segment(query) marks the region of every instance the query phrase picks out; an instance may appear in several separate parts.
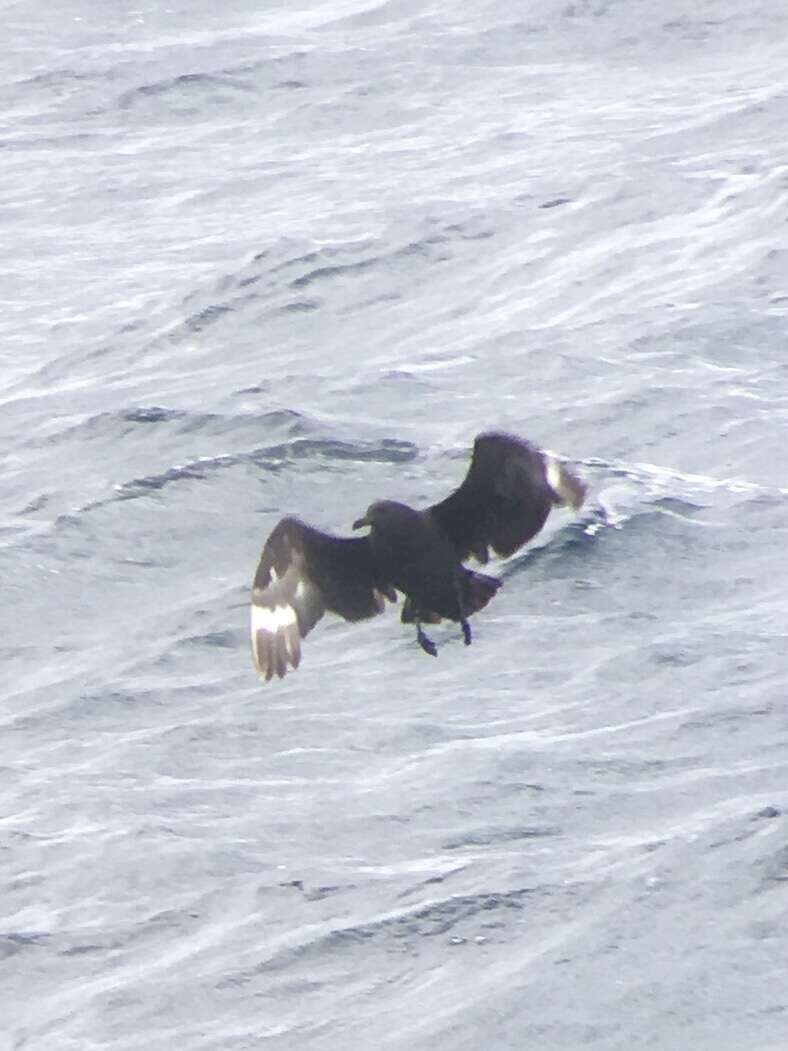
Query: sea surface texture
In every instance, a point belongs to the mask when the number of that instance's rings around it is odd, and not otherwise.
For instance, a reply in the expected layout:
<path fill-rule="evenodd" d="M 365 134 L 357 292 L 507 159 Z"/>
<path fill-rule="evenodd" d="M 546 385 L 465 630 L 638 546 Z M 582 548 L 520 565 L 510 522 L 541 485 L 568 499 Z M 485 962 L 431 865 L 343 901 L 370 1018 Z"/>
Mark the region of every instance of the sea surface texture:
<path fill-rule="evenodd" d="M 0 2 L 4 38 L 0 90 L 0 585 L 0 1051 L 524 1051 L 786 1051 L 788 1034 L 788 5 L 777 0 L 433 0 Z M 580 513 L 557 512 L 534 543 L 496 570 L 505 582 L 465 648 L 457 624 L 433 628 L 439 659 L 424 655 L 395 612 L 356 626 L 327 615 L 306 641 L 300 670 L 268 685 L 256 681 L 249 652 L 247 597 L 263 540 L 285 513 L 343 534 L 375 497 L 428 505 L 460 483 L 475 434 L 495 427 L 520 434 L 576 464 L 590 491 Z"/>

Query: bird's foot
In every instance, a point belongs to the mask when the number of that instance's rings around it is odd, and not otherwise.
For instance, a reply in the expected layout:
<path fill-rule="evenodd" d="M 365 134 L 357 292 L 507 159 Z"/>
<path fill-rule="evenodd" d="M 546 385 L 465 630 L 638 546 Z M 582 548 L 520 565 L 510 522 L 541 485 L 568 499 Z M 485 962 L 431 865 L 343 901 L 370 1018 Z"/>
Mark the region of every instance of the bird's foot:
<path fill-rule="evenodd" d="M 422 649 L 428 654 L 434 657 L 437 657 L 438 653 L 436 645 L 432 641 L 424 632 L 420 623 L 417 626 L 417 640 Z"/>
<path fill-rule="evenodd" d="M 472 640 L 472 636 L 470 624 L 465 619 L 461 623 L 463 634 L 464 642 L 466 646 L 470 645 Z"/>

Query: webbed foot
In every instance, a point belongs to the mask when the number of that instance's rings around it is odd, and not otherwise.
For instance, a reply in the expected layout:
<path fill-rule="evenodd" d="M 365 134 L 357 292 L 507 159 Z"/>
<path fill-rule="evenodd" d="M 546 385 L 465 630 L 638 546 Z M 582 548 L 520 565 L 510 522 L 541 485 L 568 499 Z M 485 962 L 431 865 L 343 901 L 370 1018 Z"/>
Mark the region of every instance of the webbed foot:
<path fill-rule="evenodd" d="M 420 623 L 417 626 L 417 640 L 422 649 L 428 654 L 434 657 L 437 657 L 438 653 L 436 645 L 432 641 L 424 632 Z"/>
<path fill-rule="evenodd" d="M 472 639 L 471 627 L 467 620 L 463 620 L 461 624 L 465 646 L 470 646 Z"/>

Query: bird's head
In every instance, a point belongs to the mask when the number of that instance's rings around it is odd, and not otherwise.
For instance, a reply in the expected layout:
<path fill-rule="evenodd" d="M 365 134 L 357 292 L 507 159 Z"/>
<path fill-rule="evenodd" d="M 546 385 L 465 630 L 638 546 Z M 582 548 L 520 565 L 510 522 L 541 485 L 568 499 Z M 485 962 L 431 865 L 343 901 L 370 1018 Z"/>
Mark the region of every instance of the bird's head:
<path fill-rule="evenodd" d="M 418 513 L 405 505 L 395 501 L 384 500 L 374 502 L 369 506 L 364 516 L 356 520 L 353 524 L 353 530 L 368 527 L 372 530 L 384 529 L 391 524 L 407 520 Z"/>

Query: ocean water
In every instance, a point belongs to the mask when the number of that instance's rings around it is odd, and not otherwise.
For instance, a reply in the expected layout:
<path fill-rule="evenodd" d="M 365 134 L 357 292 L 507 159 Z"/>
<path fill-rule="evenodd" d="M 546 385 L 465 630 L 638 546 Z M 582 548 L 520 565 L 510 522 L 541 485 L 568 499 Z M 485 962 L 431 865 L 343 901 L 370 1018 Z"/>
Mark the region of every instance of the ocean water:
<path fill-rule="evenodd" d="M 28 1051 L 306 1049 L 696 1049 L 774 1051 L 788 1047 L 788 525 L 788 9 L 773 0 L 584 0 L 534 3 L 294 2 L 27 4 L 3 0 L 0 317 L 0 654 L 0 1048 Z M 327 617 L 307 639 L 299 672 L 266 686 L 253 676 L 247 634 L 249 585 L 264 537 L 286 512 L 341 533 L 378 496 L 429 504 L 461 481 L 474 434 L 492 427 L 516 431 L 576 463 L 590 490 L 582 512 L 556 514 L 529 548 L 499 568 L 506 583 L 464 647 L 455 625 L 433 630 L 441 656 L 427 659 L 394 613 L 359 626 Z"/>

